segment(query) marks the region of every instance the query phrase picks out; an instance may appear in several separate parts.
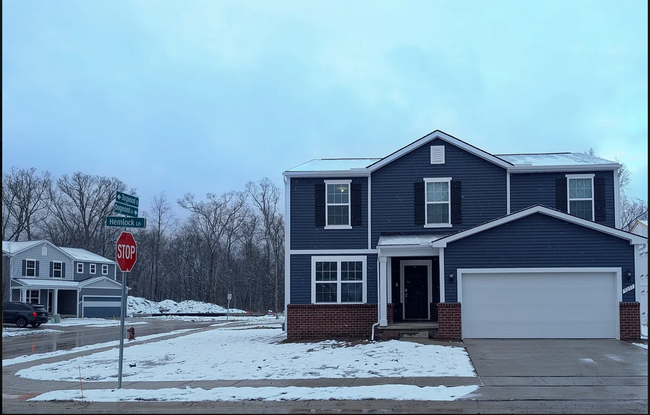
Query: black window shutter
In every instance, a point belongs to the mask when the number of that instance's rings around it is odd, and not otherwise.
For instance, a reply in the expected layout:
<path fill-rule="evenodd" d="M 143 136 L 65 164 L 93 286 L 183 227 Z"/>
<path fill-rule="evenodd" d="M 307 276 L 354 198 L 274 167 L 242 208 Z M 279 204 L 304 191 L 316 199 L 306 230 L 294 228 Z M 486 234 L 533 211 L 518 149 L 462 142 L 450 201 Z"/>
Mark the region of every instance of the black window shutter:
<path fill-rule="evenodd" d="M 316 183 L 315 186 L 315 226 L 320 226 L 324 227 L 325 225 L 325 183 Z"/>
<path fill-rule="evenodd" d="M 53 263 L 54 262 L 50 261 L 50 268 L 49 266 L 50 270 L 50 275 L 49 275 L 51 279 L 53 276 Z"/>
<path fill-rule="evenodd" d="M 457 181 L 451 180 L 451 224 L 462 224 L 462 202 L 461 181 Z"/>
<path fill-rule="evenodd" d="M 606 207 L 605 184 L 605 179 L 601 177 L 595 177 L 594 180 L 594 195 L 595 217 L 595 221 L 606 221 Z"/>
<path fill-rule="evenodd" d="M 66 262 L 62 263 L 62 275 L 61 275 L 63 279 L 65 276 L 65 266 L 66 264 L 64 263 Z"/>
<path fill-rule="evenodd" d="M 35 272 L 35 276 L 40 276 L 39 269 L 39 267 L 40 261 L 35 261 L 36 267 Z"/>
<path fill-rule="evenodd" d="M 361 203 L 361 183 L 351 183 L 351 192 L 350 196 L 351 204 L 351 226 L 361 226 L 361 210 L 362 212 Z"/>
<path fill-rule="evenodd" d="M 414 182 L 414 225 L 425 225 L 425 185 L 423 181 Z"/>
<path fill-rule="evenodd" d="M 556 209 L 566 213 L 568 211 L 567 188 L 567 178 L 562 178 L 560 179 L 556 179 Z"/>
<path fill-rule="evenodd" d="M 26 276 L 26 260 L 22 260 L 22 276 Z"/>

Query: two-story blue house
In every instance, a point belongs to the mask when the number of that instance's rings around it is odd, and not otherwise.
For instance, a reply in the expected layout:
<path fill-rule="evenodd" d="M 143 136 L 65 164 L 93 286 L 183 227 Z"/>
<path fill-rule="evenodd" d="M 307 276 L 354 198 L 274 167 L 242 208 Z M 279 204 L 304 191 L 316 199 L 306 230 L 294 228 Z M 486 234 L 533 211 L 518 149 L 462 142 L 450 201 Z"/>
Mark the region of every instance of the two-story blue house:
<path fill-rule="evenodd" d="M 648 239 L 619 229 L 619 163 L 580 153 L 524 154 L 493 155 L 443 132 L 437 130 L 381 159 L 316 159 L 283 172 L 286 198 L 285 292 L 287 340 L 335 338 L 389 339 L 421 331 L 439 339 L 458 340 L 465 338 L 597 338 L 640 339 L 639 305 L 635 297 L 635 245 L 646 244 Z"/>
<path fill-rule="evenodd" d="M 85 250 L 77 248 L 59 247 L 46 240 L 20 242 L 10 241 L 2 241 L 3 289 L 8 286 L 9 293 L 3 293 L 7 300 L 44 304 L 49 313 L 72 317 L 121 317 L 122 284 L 116 281 L 117 269 L 117 262 Z"/>

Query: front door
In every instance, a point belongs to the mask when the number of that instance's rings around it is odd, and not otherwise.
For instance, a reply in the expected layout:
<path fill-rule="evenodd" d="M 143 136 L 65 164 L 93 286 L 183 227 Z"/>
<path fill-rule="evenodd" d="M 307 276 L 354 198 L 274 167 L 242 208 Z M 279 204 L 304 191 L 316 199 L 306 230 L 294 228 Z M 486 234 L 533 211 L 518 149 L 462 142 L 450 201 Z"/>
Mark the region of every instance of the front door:
<path fill-rule="evenodd" d="M 431 301 L 430 295 L 431 291 L 430 287 L 431 281 L 431 260 L 407 260 L 401 262 L 402 295 L 403 313 L 404 320 L 427 320 L 430 318 L 429 313 L 429 304 Z"/>

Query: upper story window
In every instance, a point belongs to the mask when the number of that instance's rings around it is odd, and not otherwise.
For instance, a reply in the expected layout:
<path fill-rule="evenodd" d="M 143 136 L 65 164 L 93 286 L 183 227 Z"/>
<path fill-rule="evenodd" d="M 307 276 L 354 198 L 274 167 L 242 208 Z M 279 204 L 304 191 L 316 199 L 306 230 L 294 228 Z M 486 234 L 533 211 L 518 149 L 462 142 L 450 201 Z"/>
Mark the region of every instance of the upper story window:
<path fill-rule="evenodd" d="M 340 257 L 312 257 L 312 303 L 363 303 L 366 301 L 365 296 L 366 274 L 366 258 L 363 256 L 342 256 Z"/>
<path fill-rule="evenodd" d="M 108 275 L 108 265 L 106 264 L 102 264 L 102 275 Z"/>
<path fill-rule="evenodd" d="M 351 198 L 350 196 L 351 180 L 338 180 L 334 181 L 325 181 L 326 189 L 326 222 L 325 229 L 340 228 L 351 228 L 351 211 L 350 204 Z"/>
<path fill-rule="evenodd" d="M 594 176 L 592 173 L 587 175 L 566 175 L 568 183 L 567 182 L 568 192 L 568 213 L 589 220 L 594 220 L 594 188 L 593 184 Z"/>
<path fill-rule="evenodd" d="M 450 188 L 451 178 L 435 178 L 431 179 L 424 179 L 425 185 L 425 200 L 426 206 L 425 223 L 425 227 L 440 227 L 451 226 L 451 195 Z"/>
<path fill-rule="evenodd" d="M 24 276 L 33 277 L 37 276 L 37 266 L 38 264 L 36 260 L 28 259 L 23 262 L 24 264 L 24 273 L 23 271 Z"/>
<path fill-rule="evenodd" d="M 82 263 L 77 263 L 77 273 L 84 273 L 84 264 Z"/>
<path fill-rule="evenodd" d="M 63 276 L 63 266 L 62 262 L 58 261 L 53 261 L 52 264 L 52 277 L 55 278 L 62 278 Z"/>
<path fill-rule="evenodd" d="M 89 264 L 89 270 L 90 274 L 96 274 L 96 264 Z"/>

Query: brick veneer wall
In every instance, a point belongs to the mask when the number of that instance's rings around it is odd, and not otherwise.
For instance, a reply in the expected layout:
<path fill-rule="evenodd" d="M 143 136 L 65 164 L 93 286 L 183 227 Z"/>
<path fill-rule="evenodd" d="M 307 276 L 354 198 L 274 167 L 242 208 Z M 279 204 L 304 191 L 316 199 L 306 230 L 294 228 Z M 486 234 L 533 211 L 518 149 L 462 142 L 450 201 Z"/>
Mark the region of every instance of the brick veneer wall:
<path fill-rule="evenodd" d="M 462 340 L 461 304 L 462 303 L 438 303 L 438 338 L 442 340 L 454 340 L 458 341 Z"/>
<path fill-rule="evenodd" d="M 312 340 L 337 339 L 345 340 L 350 339 L 370 339 L 372 332 L 372 325 L 378 321 L 378 304 L 317 304 L 301 305 L 289 304 L 287 308 L 286 325 L 287 341 Z"/>
<path fill-rule="evenodd" d="M 640 302 L 619 302 L 620 318 L 620 340 L 638 340 L 641 338 L 640 319 Z"/>

